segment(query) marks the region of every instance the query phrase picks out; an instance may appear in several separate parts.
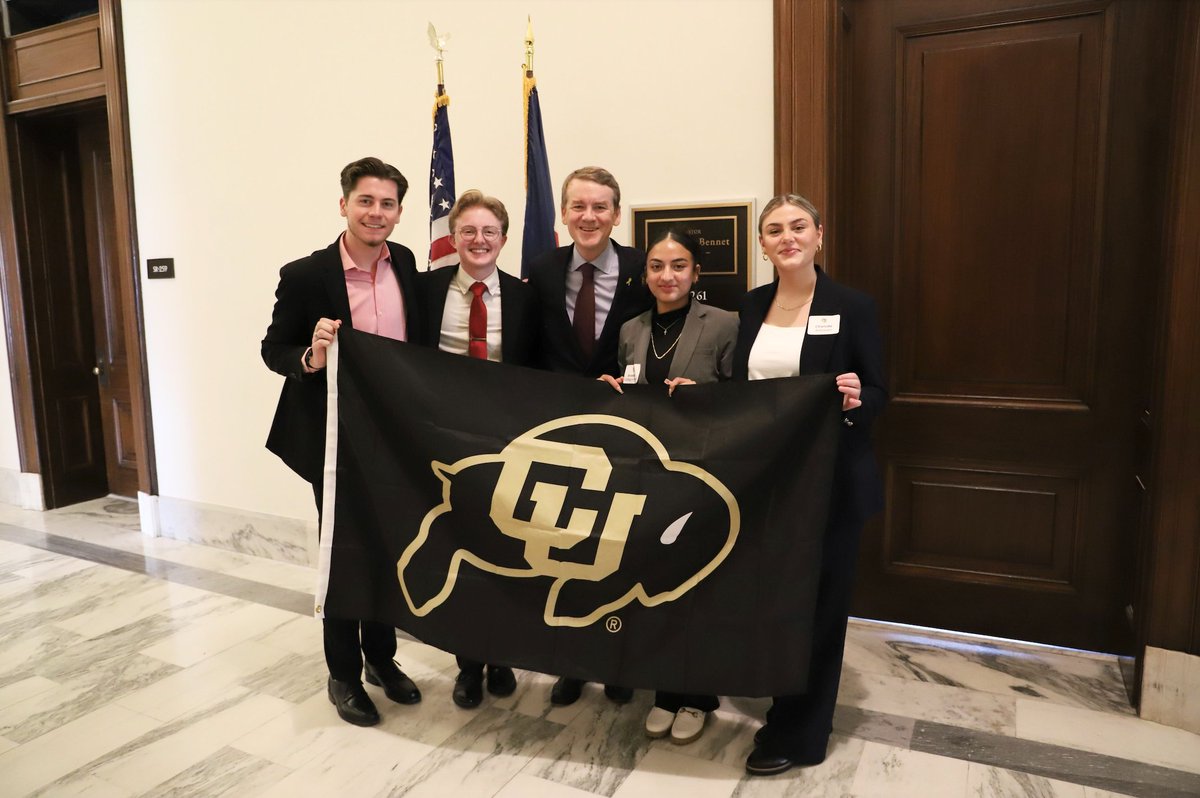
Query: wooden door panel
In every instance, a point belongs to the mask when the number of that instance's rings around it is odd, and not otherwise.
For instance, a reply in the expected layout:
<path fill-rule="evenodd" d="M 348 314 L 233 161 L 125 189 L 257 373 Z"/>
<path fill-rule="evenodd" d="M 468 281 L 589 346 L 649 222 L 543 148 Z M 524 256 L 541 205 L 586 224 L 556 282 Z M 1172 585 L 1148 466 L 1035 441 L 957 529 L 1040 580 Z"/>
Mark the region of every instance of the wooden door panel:
<path fill-rule="evenodd" d="M 133 437 L 130 373 L 124 337 L 124 318 L 115 232 L 115 211 L 111 159 L 106 117 L 101 112 L 82 118 L 78 127 L 84 228 L 86 236 L 91 293 L 89 300 L 93 309 L 95 350 L 94 359 L 103 373 L 98 383 L 109 490 L 117 494 L 132 497 L 137 495 L 137 450 Z"/>
<path fill-rule="evenodd" d="M 849 23 L 840 75 L 846 135 L 839 162 L 839 203 L 830 225 L 840 248 L 834 275 L 876 296 L 889 337 L 891 402 L 876 436 L 888 486 L 887 509 L 865 531 L 855 612 L 873 617 L 1112 651 L 1126 651 L 1132 640 L 1123 612 L 1131 597 L 1131 571 L 1126 560 L 1135 520 L 1134 459 L 1139 412 L 1137 384 L 1145 375 L 1149 287 L 1130 251 L 1152 249 L 1160 206 L 1146 196 L 1150 180 L 1128 164 L 1149 165 L 1155 158 L 1157 110 L 1144 88 L 1171 11 L 1169 3 L 1014 0 L 859 0 L 844 3 Z"/>
<path fill-rule="evenodd" d="M 972 582 L 987 578 L 1033 590 L 1070 588 L 1072 583 L 1080 481 L 1080 474 L 998 472 L 979 465 L 971 468 L 892 462 L 889 477 L 893 502 L 885 535 L 885 560 L 891 573 Z"/>
<path fill-rule="evenodd" d="M 80 202 L 78 151 L 74 132 L 55 118 L 19 121 L 13 128 L 19 209 L 18 238 L 23 257 L 23 272 L 29 283 L 28 302 L 38 407 L 36 412 L 43 427 L 44 466 L 43 477 L 48 507 L 57 507 L 104 495 L 108 491 L 96 380 L 93 374 L 94 345 L 86 247 Z"/>
<path fill-rule="evenodd" d="M 1082 399 L 1089 353 L 1095 262 L 1092 236 L 1097 204 L 1096 159 L 1102 132 L 1097 117 L 1101 104 L 1103 28 L 1101 13 L 1075 17 L 940 31 L 921 26 L 902 29 L 899 62 L 901 132 L 897 151 L 900 197 L 901 250 L 896 277 L 896 301 L 913 309 L 913 324 L 895 326 L 898 394 L 980 397 Z"/>

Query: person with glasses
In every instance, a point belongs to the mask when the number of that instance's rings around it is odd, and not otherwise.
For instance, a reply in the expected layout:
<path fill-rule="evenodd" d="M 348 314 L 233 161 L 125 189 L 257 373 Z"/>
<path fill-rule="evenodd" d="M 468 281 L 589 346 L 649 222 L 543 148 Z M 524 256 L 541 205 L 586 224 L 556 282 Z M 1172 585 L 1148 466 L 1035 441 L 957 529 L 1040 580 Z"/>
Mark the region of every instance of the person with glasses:
<path fill-rule="evenodd" d="M 447 266 L 419 275 L 424 300 L 427 342 L 445 352 L 514 365 L 531 365 L 536 354 L 537 305 L 531 289 L 523 281 L 500 270 L 496 261 L 507 240 L 509 217 L 502 201 L 472 189 L 460 195 L 448 216 L 449 230 L 460 261 L 458 265 Z M 470 709 L 481 705 L 484 686 L 484 663 L 458 656 L 459 671 L 451 697 L 458 707 Z M 490 694 L 503 697 L 513 693 L 517 684 L 512 667 L 488 662 L 486 669 L 486 688 Z"/>

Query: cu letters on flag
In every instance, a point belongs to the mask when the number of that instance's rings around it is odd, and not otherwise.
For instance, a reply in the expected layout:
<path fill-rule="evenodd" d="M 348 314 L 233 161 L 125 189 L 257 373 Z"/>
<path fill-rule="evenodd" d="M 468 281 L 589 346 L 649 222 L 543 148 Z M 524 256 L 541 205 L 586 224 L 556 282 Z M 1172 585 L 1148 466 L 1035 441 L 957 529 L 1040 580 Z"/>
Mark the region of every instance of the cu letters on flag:
<path fill-rule="evenodd" d="M 397 576 L 407 605 L 416 616 L 427 616 L 449 598 L 467 566 L 504 577 L 545 579 L 548 587 L 542 620 L 549 626 L 586 627 L 635 601 L 649 608 L 678 599 L 715 571 L 732 551 L 741 526 L 741 512 L 734 494 L 709 472 L 692 463 L 674 461 L 660 440 L 645 427 L 617 416 L 594 414 L 558 418 L 539 425 L 514 438 L 501 452 L 468 456 L 452 464 L 431 463 L 442 486 L 442 502 L 425 514 L 418 532 L 397 561 Z"/>

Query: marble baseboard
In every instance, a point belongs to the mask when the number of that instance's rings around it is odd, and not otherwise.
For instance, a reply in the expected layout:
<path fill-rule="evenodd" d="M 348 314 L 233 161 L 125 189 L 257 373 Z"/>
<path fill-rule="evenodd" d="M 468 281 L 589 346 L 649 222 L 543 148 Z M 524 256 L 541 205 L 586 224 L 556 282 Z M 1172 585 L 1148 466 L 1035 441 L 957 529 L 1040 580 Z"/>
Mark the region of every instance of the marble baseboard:
<path fill-rule="evenodd" d="M 1145 653 L 1142 684 L 1140 714 L 1143 719 L 1180 728 L 1200 735 L 1200 656 L 1148 646 Z"/>
<path fill-rule="evenodd" d="M 314 566 L 317 562 L 317 533 L 315 520 L 301 520 L 206 504 L 165 496 L 147 496 L 139 493 L 139 506 L 144 533 L 151 534 L 156 531 L 158 536 L 230 550 L 244 554 L 296 564 Z"/>
<path fill-rule="evenodd" d="M 22 472 L 12 469 L 0 468 L 0 502 L 31 510 L 45 510 L 41 479 L 39 474 Z"/>

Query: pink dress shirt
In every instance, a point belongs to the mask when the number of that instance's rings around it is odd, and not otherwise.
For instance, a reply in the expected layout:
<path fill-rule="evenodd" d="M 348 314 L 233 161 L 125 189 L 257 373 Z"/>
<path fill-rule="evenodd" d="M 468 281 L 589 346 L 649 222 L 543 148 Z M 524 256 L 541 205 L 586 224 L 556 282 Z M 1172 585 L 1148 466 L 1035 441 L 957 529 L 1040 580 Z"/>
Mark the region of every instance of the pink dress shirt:
<path fill-rule="evenodd" d="M 389 251 L 385 243 L 381 248 L 373 273 L 358 268 L 346 249 L 343 236 L 339 242 L 353 327 L 357 330 L 380 335 L 403 341 L 407 340 L 404 307 L 404 298 L 396 275 L 391 263 Z"/>

